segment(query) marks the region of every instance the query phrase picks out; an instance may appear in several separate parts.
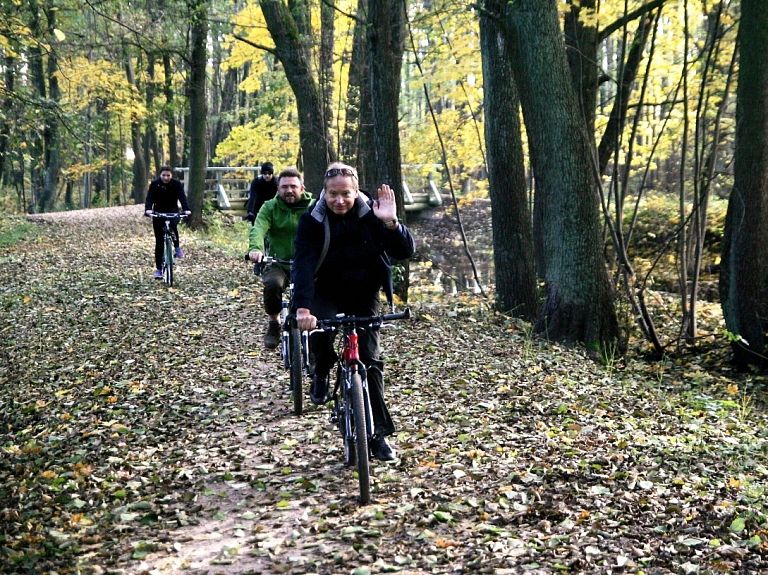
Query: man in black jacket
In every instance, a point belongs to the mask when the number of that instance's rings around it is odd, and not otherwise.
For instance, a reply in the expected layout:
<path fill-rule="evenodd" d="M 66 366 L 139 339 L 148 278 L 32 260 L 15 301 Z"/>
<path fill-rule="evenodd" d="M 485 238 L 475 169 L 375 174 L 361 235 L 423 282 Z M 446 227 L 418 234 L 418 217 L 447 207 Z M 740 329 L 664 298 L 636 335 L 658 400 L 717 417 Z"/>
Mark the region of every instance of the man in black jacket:
<path fill-rule="evenodd" d="M 263 162 L 260 168 L 260 175 L 252 180 L 249 190 L 249 199 L 247 205 L 247 212 L 246 219 L 253 224 L 262 205 L 276 196 L 277 192 L 277 181 L 274 177 L 274 168 L 272 162 Z"/>
<path fill-rule="evenodd" d="M 182 184 L 178 179 L 174 179 L 171 166 L 163 166 L 157 179 L 151 182 L 146 196 L 145 207 L 145 214 L 149 216 L 154 212 L 167 213 L 178 213 L 178 204 L 181 203 L 182 210 L 187 215 L 191 214 L 189 203 Z M 152 218 L 155 241 L 155 258 L 156 270 L 154 274 L 155 279 L 162 279 L 163 241 L 163 235 L 164 221 L 160 218 Z M 175 250 L 175 258 L 185 257 L 180 247 L 179 237 L 177 228 L 178 224 L 178 218 L 170 222 Z"/>
<path fill-rule="evenodd" d="M 300 330 L 312 330 L 320 319 L 334 318 L 337 313 L 360 316 L 379 315 L 380 291 L 383 287 L 391 300 L 392 284 L 390 257 L 399 260 L 408 259 L 414 254 L 415 244 L 409 230 L 397 220 L 394 191 L 385 183 L 379 188 L 376 200 L 369 200 L 359 189 L 357 172 L 354 168 L 338 162 L 330 164 L 325 175 L 323 192 L 312 210 L 304 213 L 300 219 L 295 240 L 293 279 L 294 283 L 294 306 Z M 394 451 L 385 437 L 396 431 L 384 399 L 383 364 L 380 358 L 378 331 L 368 330 L 359 333 L 359 348 L 361 360 L 366 366 L 374 423 L 374 437 L 370 445 L 371 453 L 380 460 L 395 460 Z M 336 359 L 332 334 L 315 332 L 312 336 L 311 347 L 315 355 L 315 368 L 310 395 L 314 403 L 321 404 L 328 400 L 328 374 Z"/>

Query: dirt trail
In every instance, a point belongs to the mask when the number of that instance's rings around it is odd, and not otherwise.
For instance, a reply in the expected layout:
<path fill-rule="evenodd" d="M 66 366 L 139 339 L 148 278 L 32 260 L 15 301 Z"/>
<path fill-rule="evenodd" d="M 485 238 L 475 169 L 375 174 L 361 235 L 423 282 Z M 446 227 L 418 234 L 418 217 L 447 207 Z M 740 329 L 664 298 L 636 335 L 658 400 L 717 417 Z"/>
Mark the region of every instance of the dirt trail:
<path fill-rule="evenodd" d="M 382 334 L 389 403 L 398 431 L 393 440 L 401 457 L 392 464 L 374 463 L 372 504 L 359 507 L 354 474 L 342 464 L 341 442 L 324 409 L 310 408 L 303 417 L 292 416 L 287 375 L 279 364 L 279 353 L 262 349 L 261 288 L 248 265 L 181 230 L 185 258 L 179 262 L 176 288 L 169 290 L 153 278 L 151 225 L 137 206 L 37 216 L 35 238 L 0 252 L 0 551 L 0 573 L 79 575 L 238 575 L 262 573 L 322 574 L 599 573 L 766 572 L 761 503 L 740 496 L 742 486 L 765 476 L 763 431 L 746 417 L 727 417 L 685 404 L 660 391 L 668 377 L 663 373 L 650 383 L 630 372 L 606 372 L 579 353 L 532 339 L 512 321 L 487 321 L 460 294 L 446 303 L 414 290 L 414 319 Z"/>

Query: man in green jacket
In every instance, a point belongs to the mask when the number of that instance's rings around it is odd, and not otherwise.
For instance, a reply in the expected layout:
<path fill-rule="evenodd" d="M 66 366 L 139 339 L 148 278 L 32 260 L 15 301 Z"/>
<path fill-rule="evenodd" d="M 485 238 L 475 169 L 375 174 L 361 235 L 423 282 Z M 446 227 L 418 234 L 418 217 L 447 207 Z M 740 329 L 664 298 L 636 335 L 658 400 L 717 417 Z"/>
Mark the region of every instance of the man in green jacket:
<path fill-rule="evenodd" d="M 265 238 L 269 238 L 270 255 L 281 260 L 292 260 L 294 251 L 294 239 L 300 217 L 314 202 L 312 195 L 305 191 L 303 177 L 296 168 L 285 168 L 277 177 L 277 195 L 272 199 L 264 203 L 257 215 L 249 234 L 249 260 L 259 263 L 265 256 Z M 282 295 L 290 282 L 290 266 L 283 264 L 272 264 L 262 272 L 264 306 L 269 319 L 268 327 L 264 339 L 264 344 L 267 349 L 273 349 L 278 346 L 280 338 L 280 327 L 278 319 L 282 306 Z"/>

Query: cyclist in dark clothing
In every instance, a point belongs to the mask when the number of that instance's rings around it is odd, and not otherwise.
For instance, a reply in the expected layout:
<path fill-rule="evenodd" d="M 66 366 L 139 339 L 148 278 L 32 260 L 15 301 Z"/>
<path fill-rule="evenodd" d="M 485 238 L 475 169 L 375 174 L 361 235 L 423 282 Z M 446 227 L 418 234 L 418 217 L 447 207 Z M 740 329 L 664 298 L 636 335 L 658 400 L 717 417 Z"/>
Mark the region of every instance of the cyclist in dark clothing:
<path fill-rule="evenodd" d="M 249 190 L 249 197 L 247 205 L 247 213 L 246 218 L 253 225 L 262 205 L 276 196 L 277 192 L 277 180 L 274 176 L 274 168 L 272 162 L 263 162 L 260 168 L 260 175 L 252 180 Z"/>
<path fill-rule="evenodd" d="M 394 192 L 384 183 L 378 191 L 377 200 L 370 200 L 359 190 L 357 173 L 354 168 L 340 163 L 332 163 L 325 174 L 324 189 L 313 209 L 303 214 L 299 222 L 295 242 L 293 275 L 294 283 L 294 304 L 299 330 L 312 330 L 319 319 L 333 318 L 338 313 L 361 316 L 379 315 L 379 293 L 383 287 L 390 301 L 392 294 L 392 283 L 390 257 L 400 260 L 410 258 L 415 252 L 414 240 L 407 228 L 397 220 Z M 374 437 L 370 444 L 371 453 L 380 460 L 395 459 L 394 451 L 385 437 L 396 431 L 384 399 L 383 363 L 380 359 L 378 330 L 367 330 L 359 333 L 360 356 L 367 369 L 368 385 L 374 422 Z M 312 335 L 310 347 L 315 355 L 315 367 L 310 396 L 315 404 L 327 402 L 328 374 L 336 360 L 332 334 L 319 332 Z"/>
<path fill-rule="evenodd" d="M 187 215 L 191 214 L 189 203 L 182 184 L 179 180 L 173 178 L 172 168 L 168 166 L 163 166 L 157 179 L 151 182 L 147 194 L 145 204 L 145 214 L 149 216 L 154 212 L 169 213 L 178 213 L 178 204 L 181 203 L 182 211 Z M 160 218 L 152 218 L 155 241 L 155 258 L 156 270 L 154 274 L 155 279 L 162 279 L 163 241 L 163 233 L 164 221 Z M 177 228 L 178 224 L 178 219 L 170 221 L 175 249 L 175 257 L 180 258 L 185 257 L 180 247 L 179 237 Z"/>

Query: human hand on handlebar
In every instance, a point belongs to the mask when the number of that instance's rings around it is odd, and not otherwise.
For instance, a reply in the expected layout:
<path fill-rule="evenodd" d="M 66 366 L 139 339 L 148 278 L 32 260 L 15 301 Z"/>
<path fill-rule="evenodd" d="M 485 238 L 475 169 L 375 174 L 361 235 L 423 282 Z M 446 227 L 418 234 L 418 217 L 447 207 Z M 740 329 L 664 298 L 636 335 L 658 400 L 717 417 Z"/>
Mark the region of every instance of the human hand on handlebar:
<path fill-rule="evenodd" d="M 256 262 L 257 263 L 261 262 L 263 258 L 263 254 L 262 252 L 258 250 L 253 250 L 255 251 L 250 251 L 248 254 L 248 258 L 252 261 Z"/>
<path fill-rule="evenodd" d="M 297 325 L 300 331 L 309 331 L 314 329 L 317 325 L 317 319 L 311 312 L 308 308 L 298 308 L 296 311 L 296 315 Z"/>

